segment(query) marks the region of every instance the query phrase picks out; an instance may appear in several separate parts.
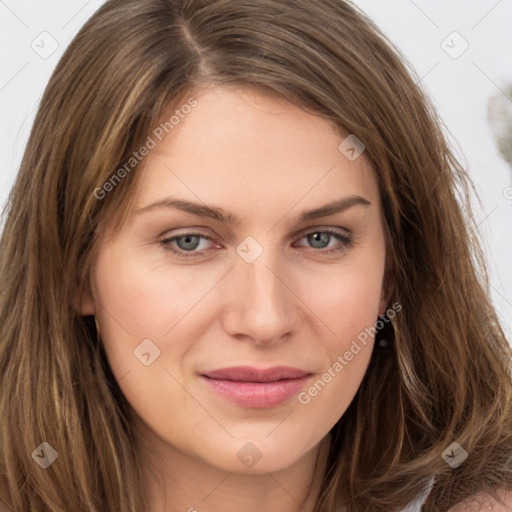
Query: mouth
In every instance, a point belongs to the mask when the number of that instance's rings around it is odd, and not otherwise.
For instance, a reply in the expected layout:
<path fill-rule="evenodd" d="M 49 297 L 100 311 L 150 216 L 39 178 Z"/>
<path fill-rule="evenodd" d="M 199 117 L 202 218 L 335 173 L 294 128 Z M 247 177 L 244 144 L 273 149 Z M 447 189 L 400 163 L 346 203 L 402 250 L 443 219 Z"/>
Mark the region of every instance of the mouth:
<path fill-rule="evenodd" d="M 300 369 L 282 366 L 265 369 L 259 369 L 251 367 L 234 367 L 211 371 L 201 374 L 201 378 L 211 390 L 225 399 L 242 407 L 251 408 L 270 408 L 275 407 L 289 400 L 293 395 L 297 394 L 312 374 Z"/>

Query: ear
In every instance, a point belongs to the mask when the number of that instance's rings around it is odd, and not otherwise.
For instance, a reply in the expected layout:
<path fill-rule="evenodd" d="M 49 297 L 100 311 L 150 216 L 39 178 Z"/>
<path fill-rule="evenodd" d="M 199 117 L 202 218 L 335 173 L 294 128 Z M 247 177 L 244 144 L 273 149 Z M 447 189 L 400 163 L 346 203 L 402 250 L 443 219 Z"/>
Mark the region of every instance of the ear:
<path fill-rule="evenodd" d="M 94 316 L 96 313 L 96 307 L 92 291 L 92 287 L 90 281 L 89 275 L 87 275 L 83 282 L 77 298 L 77 308 L 81 316 Z"/>
<path fill-rule="evenodd" d="M 395 284 L 395 275 L 393 266 L 391 261 L 389 257 L 386 257 L 386 267 L 385 269 L 382 283 L 380 300 L 379 305 L 379 315 L 383 315 L 387 310 L 394 290 Z"/>

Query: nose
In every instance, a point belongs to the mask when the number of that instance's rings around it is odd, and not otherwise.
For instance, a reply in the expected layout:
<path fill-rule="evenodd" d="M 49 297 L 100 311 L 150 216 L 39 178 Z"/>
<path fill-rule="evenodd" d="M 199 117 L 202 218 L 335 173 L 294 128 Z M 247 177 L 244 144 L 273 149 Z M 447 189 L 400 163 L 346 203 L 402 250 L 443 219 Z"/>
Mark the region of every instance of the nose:
<path fill-rule="evenodd" d="M 285 266 L 277 261 L 278 257 L 272 256 L 269 250 L 265 250 L 261 256 L 254 262 L 248 263 L 235 254 L 234 268 L 229 274 L 226 286 L 229 290 L 225 296 L 224 328 L 229 334 L 238 338 L 251 340 L 258 345 L 266 345 L 280 343 L 291 336 L 294 332 L 298 324 L 297 298 L 294 294 L 289 272 L 284 271 Z"/>

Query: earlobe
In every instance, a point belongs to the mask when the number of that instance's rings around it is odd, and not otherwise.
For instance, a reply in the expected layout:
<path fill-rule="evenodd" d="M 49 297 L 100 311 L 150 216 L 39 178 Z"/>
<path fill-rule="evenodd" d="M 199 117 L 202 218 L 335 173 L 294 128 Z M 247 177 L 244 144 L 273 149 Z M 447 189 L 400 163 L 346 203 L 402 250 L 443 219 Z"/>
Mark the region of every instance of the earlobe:
<path fill-rule="evenodd" d="M 94 316 L 96 312 L 95 304 L 93 299 L 90 294 L 86 292 L 82 292 L 80 299 L 80 312 L 81 316 Z"/>
<path fill-rule="evenodd" d="M 96 313 L 96 308 L 94 298 L 92 293 L 90 284 L 88 279 L 85 279 L 84 283 L 81 288 L 79 294 L 78 299 L 78 303 L 77 308 L 81 316 L 94 316 Z"/>

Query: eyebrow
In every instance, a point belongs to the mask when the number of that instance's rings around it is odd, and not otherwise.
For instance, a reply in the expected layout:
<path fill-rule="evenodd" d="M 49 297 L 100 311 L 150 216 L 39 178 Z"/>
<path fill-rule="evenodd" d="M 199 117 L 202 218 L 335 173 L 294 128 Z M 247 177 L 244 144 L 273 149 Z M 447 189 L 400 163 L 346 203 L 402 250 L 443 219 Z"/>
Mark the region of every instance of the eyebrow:
<path fill-rule="evenodd" d="M 171 208 L 181 210 L 199 217 L 206 217 L 215 219 L 227 225 L 236 225 L 240 223 L 242 219 L 231 213 L 225 212 L 222 208 L 206 205 L 169 197 L 155 202 L 136 210 L 135 213 L 138 214 L 161 208 Z M 369 207 L 372 203 L 361 196 L 351 195 L 304 212 L 299 217 L 299 222 L 304 222 L 318 218 L 327 216 L 342 212 L 350 208 L 357 206 Z"/>

